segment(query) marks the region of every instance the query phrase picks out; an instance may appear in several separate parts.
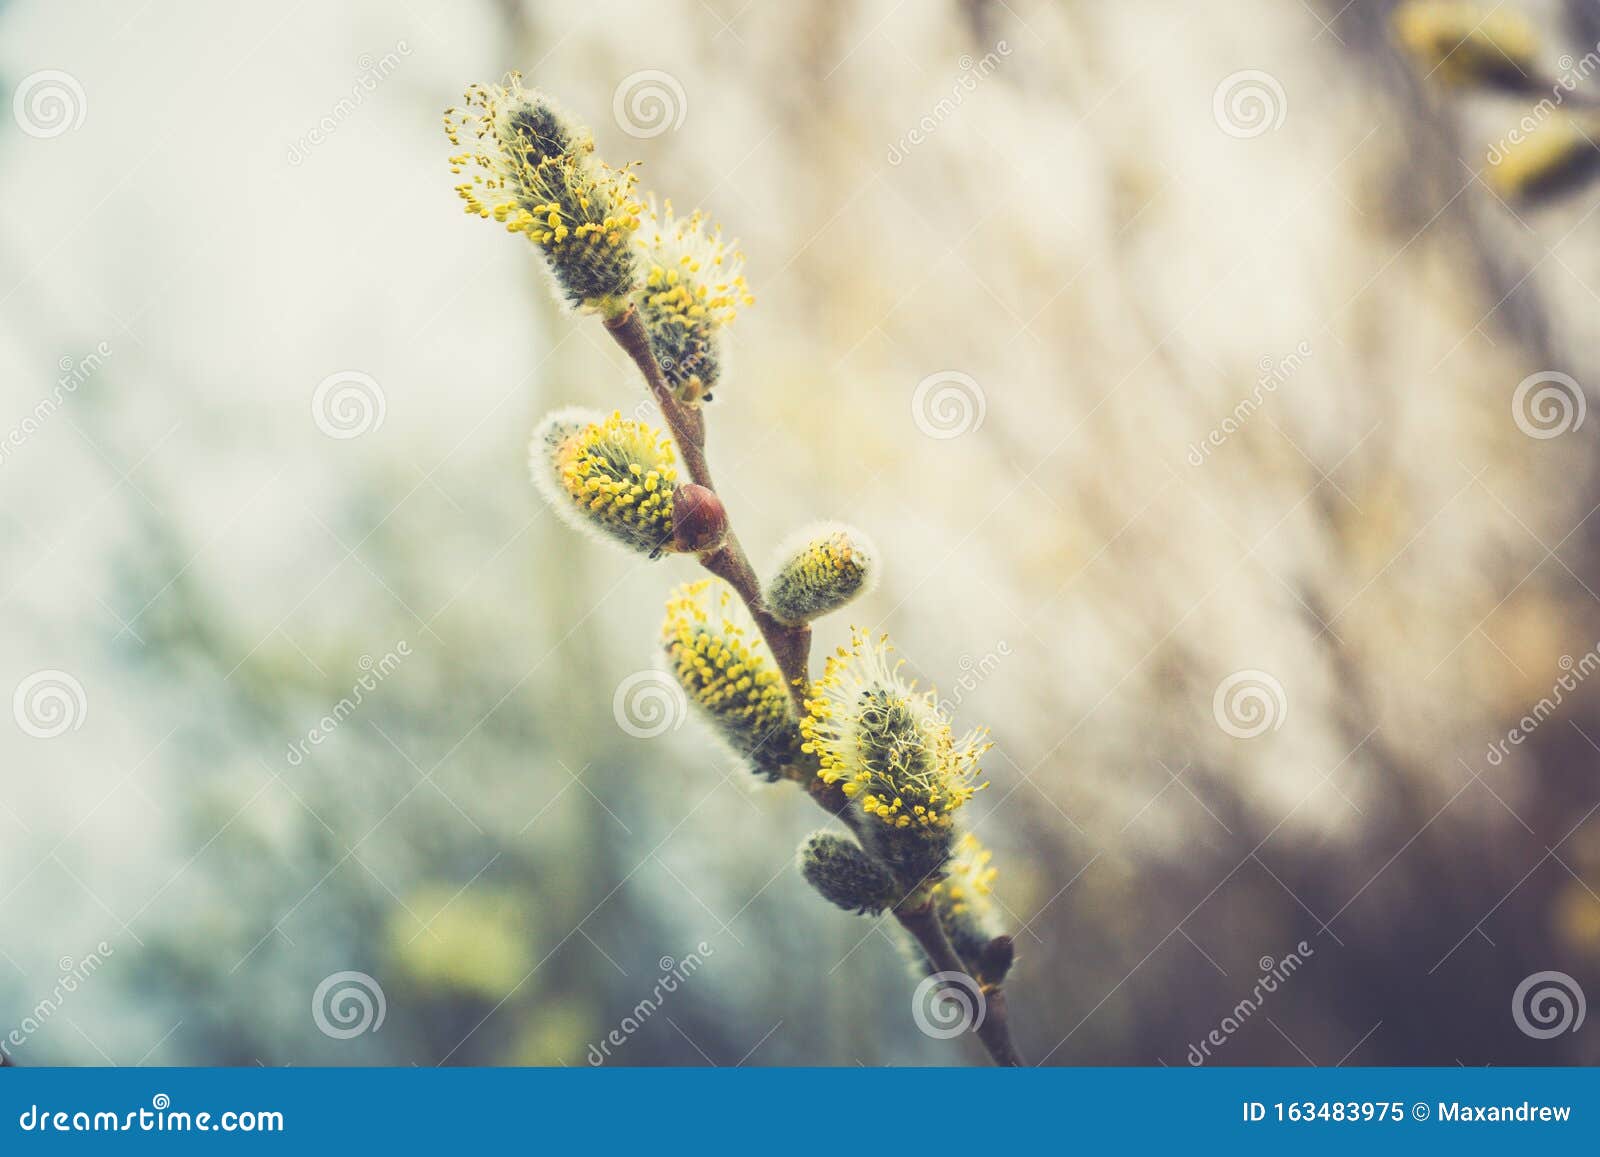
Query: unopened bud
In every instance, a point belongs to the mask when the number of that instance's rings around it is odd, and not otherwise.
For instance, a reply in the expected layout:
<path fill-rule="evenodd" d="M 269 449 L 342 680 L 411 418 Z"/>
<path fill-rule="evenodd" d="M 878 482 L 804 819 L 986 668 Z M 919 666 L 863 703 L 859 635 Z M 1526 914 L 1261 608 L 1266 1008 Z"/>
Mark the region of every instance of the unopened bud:
<path fill-rule="evenodd" d="M 823 897 L 843 909 L 861 914 L 876 914 L 893 905 L 898 897 L 898 890 L 890 874 L 852 841 L 829 832 L 817 832 L 801 844 L 798 855 L 802 875 Z"/>
<path fill-rule="evenodd" d="M 689 553 L 698 553 L 714 549 L 721 545 L 726 535 L 727 521 L 726 511 L 719 497 L 709 488 L 693 483 L 686 483 L 675 490 L 673 496 L 674 539 L 677 551 Z"/>
<path fill-rule="evenodd" d="M 1006 933 L 995 937 L 982 949 L 977 958 L 978 977 L 983 983 L 996 984 L 1002 983 L 1009 973 L 1015 961 L 1015 944 L 1013 938 Z"/>
<path fill-rule="evenodd" d="M 779 551 L 777 565 L 765 591 L 765 601 L 774 615 L 788 623 L 805 623 L 840 608 L 869 588 L 876 576 L 876 550 L 860 530 L 838 523 L 824 523 L 805 529 L 789 539 Z"/>

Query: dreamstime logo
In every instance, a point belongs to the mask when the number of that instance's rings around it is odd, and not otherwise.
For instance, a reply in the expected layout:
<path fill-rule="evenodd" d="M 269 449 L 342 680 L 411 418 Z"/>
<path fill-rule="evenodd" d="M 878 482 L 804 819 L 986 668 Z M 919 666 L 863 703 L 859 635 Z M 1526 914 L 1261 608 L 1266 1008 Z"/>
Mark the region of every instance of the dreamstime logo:
<path fill-rule="evenodd" d="M 1287 97 L 1282 85 L 1275 77 L 1265 71 L 1250 69 L 1233 72 L 1219 83 L 1213 94 L 1213 117 L 1219 128 L 1229 136 L 1239 139 L 1250 139 L 1275 130 L 1283 124 L 1287 111 Z"/>
<path fill-rule="evenodd" d="M 1517 987 L 1512 998 L 1512 1016 L 1519 1030 L 1532 1039 L 1548 1039 L 1580 1029 L 1585 1019 L 1586 1003 L 1582 989 L 1573 977 L 1560 971 L 1541 971 L 1526 977 Z"/>
<path fill-rule="evenodd" d="M 1264 1006 L 1267 997 L 1277 992 L 1316 953 L 1311 945 L 1303 940 L 1280 959 L 1264 954 L 1257 962 L 1260 975 L 1252 988 L 1199 1042 L 1190 1044 L 1186 1057 L 1191 1066 L 1200 1067 L 1253 1017 Z"/>
<path fill-rule="evenodd" d="M 665 1001 L 665 996 L 673 993 L 703 966 L 707 958 L 714 954 L 713 948 L 703 940 L 680 960 L 668 955 L 662 956 L 658 962 L 660 974 L 650 994 L 642 998 L 618 1024 L 597 1044 L 590 1044 L 586 1057 L 591 1066 L 600 1066 L 611 1057 L 612 1050 L 623 1046 L 658 1011 Z"/>
<path fill-rule="evenodd" d="M 14 91 L 13 114 L 17 124 L 27 135 L 42 139 L 54 138 L 81 126 L 86 118 L 87 104 L 85 91 L 77 79 L 67 72 L 56 70 L 42 70 L 26 76 Z"/>
<path fill-rule="evenodd" d="M 953 694 L 939 697 L 938 704 L 940 712 L 947 717 L 952 716 L 966 697 L 999 668 L 1002 658 L 1011 656 L 1014 652 L 1008 641 L 999 640 L 994 650 L 987 652 L 979 659 L 975 660 L 969 655 L 963 654 L 958 662 L 958 666 L 962 673 L 955 681 Z"/>
<path fill-rule="evenodd" d="M 294 141 L 288 152 L 288 161 L 293 167 L 302 164 L 313 149 L 328 140 L 342 124 L 349 120 L 382 83 L 398 70 L 402 57 L 408 57 L 413 51 L 406 40 L 397 41 L 395 48 L 378 58 L 366 52 L 357 59 L 359 74 L 349 89 L 349 95 L 342 97 L 313 126 Z"/>
<path fill-rule="evenodd" d="M 386 399 L 377 381 L 365 372 L 345 370 L 330 375 L 322 380 L 315 389 L 311 403 L 312 416 L 318 428 L 329 437 L 343 440 L 355 438 L 381 428 L 386 414 Z"/>
<path fill-rule="evenodd" d="M 980 81 L 992 74 L 999 66 L 1001 59 L 1009 56 L 1012 51 L 1007 41 L 1001 40 L 996 43 L 995 49 L 976 62 L 965 53 L 958 60 L 959 73 L 947 96 L 943 97 L 910 129 L 888 148 L 887 159 L 892 166 L 901 164 L 912 149 L 929 139 L 945 121 L 952 117 L 964 102 L 967 94 L 974 92 Z"/>
<path fill-rule="evenodd" d="M 39 400 L 30 412 L 12 429 L 0 435 L 0 462 L 4 462 L 13 450 L 20 447 L 63 407 L 67 399 L 89 380 L 113 353 L 108 343 L 100 341 L 90 353 L 77 359 L 67 354 L 58 359 L 57 366 L 60 374 L 49 394 Z"/>
<path fill-rule="evenodd" d="M 682 84 L 671 74 L 658 70 L 642 70 L 629 75 L 620 82 L 613 94 L 613 114 L 618 126 L 631 136 L 642 139 L 652 138 L 682 125 L 687 113 L 687 97 Z"/>
<path fill-rule="evenodd" d="M 1600 642 L 1575 660 L 1569 655 L 1562 655 L 1557 664 L 1563 673 L 1556 680 L 1549 695 L 1541 697 L 1507 732 L 1504 738 L 1489 744 L 1486 753 L 1486 761 L 1492 766 L 1499 766 L 1509 754 L 1509 746 L 1521 746 L 1566 700 L 1567 694 L 1574 693 L 1582 683 L 1600 668 Z"/>
<path fill-rule="evenodd" d="M 383 990 L 375 978 L 361 971 L 341 971 L 329 975 L 317 986 L 311 1001 L 312 1016 L 317 1028 L 327 1036 L 336 1039 L 348 1039 L 370 1031 L 379 1031 L 386 1016 L 386 1002 Z"/>
<path fill-rule="evenodd" d="M 1515 389 L 1511 405 L 1514 421 L 1523 434 L 1535 439 L 1548 440 L 1581 427 L 1586 415 L 1586 401 L 1583 388 L 1572 376 L 1558 371 L 1541 371 L 1525 378 Z"/>
<path fill-rule="evenodd" d="M 933 1039 L 949 1039 L 981 1026 L 986 1016 L 986 1001 L 980 985 L 964 972 L 942 971 L 927 976 L 918 983 L 912 994 L 912 1016 L 920 1031 Z"/>
<path fill-rule="evenodd" d="M 1216 688 L 1213 699 L 1213 715 L 1219 727 L 1230 736 L 1242 739 L 1251 739 L 1281 727 L 1288 709 L 1286 692 L 1279 680 L 1267 672 L 1255 669 L 1245 669 L 1229 674 Z"/>
<path fill-rule="evenodd" d="M 59 975 L 52 992 L 38 1001 L 0 1041 L 0 1058 L 10 1058 L 61 1009 L 69 997 L 88 981 L 114 952 L 113 947 L 103 940 L 80 961 L 65 955 L 58 960 Z"/>
<path fill-rule="evenodd" d="M 980 429 L 986 414 L 986 397 L 980 386 L 970 375 L 955 370 L 944 370 L 924 378 L 916 387 L 911 400 L 911 410 L 914 421 L 920 431 L 929 437 L 942 440 L 955 438 Z"/>
<path fill-rule="evenodd" d="M 617 686 L 613 699 L 613 713 L 618 726 L 633 738 L 651 739 L 681 727 L 687 715 L 688 705 L 685 693 L 673 677 L 659 670 L 645 670 L 630 675 Z"/>
<path fill-rule="evenodd" d="M 311 753 L 311 747 L 322 745 L 365 701 L 366 694 L 372 692 L 398 669 L 402 661 L 413 653 L 408 641 L 400 640 L 395 647 L 376 660 L 369 654 L 362 655 L 356 664 L 362 673 L 358 676 L 349 694 L 341 698 L 303 737 L 297 739 L 286 748 L 286 762 L 292 766 L 299 766 Z"/>
<path fill-rule="evenodd" d="M 23 732 L 35 738 L 50 739 L 81 728 L 87 713 L 87 698 L 82 684 L 72 675 L 64 671 L 49 669 L 32 673 L 19 683 L 13 695 L 13 713 L 16 722 Z"/>
<path fill-rule="evenodd" d="M 1529 139 L 1539 127 L 1565 104 L 1567 95 L 1577 90 L 1581 82 L 1586 80 L 1600 68 L 1600 43 L 1576 60 L 1570 53 L 1561 55 L 1556 62 L 1560 72 L 1551 87 L 1551 95 L 1543 98 L 1488 150 L 1487 159 L 1492 166 L 1497 166 L 1504 161 L 1512 149 Z"/>
<path fill-rule="evenodd" d="M 179 1133 L 222 1134 L 283 1133 L 286 1128 L 283 1111 L 230 1110 L 215 1114 L 209 1111 L 195 1112 L 172 1108 L 173 1099 L 163 1091 L 150 1096 L 150 1107 L 123 1111 L 96 1110 L 55 1111 L 32 1104 L 18 1116 L 17 1126 L 25 1133 L 87 1134 L 154 1133 L 165 1135 Z"/>
<path fill-rule="evenodd" d="M 1211 430 L 1203 441 L 1190 445 L 1186 458 L 1191 466 L 1203 465 L 1213 448 L 1221 446 L 1232 434 L 1236 433 L 1263 404 L 1267 394 L 1273 393 L 1284 384 L 1312 353 L 1311 345 L 1302 339 L 1291 353 L 1274 362 L 1270 356 L 1264 356 L 1257 362 L 1260 373 L 1250 395 L 1240 400 L 1220 426 Z"/>

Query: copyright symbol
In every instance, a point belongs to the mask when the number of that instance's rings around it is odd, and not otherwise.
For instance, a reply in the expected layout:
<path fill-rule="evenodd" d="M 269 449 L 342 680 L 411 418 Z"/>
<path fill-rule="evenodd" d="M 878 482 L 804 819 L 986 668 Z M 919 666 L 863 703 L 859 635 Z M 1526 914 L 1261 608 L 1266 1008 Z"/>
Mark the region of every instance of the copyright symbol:
<path fill-rule="evenodd" d="M 1416 1102 L 1412 1108 L 1412 1115 L 1416 1121 L 1425 1121 L 1428 1119 L 1430 1112 L 1428 1105 L 1422 1102 Z"/>

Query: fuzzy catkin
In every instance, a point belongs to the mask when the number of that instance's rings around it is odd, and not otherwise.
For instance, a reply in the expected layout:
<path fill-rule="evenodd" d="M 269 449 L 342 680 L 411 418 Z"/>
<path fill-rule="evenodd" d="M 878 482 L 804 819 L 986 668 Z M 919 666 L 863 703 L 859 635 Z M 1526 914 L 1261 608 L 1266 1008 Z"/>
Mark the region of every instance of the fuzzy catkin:
<path fill-rule="evenodd" d="M 778 562 L 763 594 L 768 607 L 779 619 L 791 623 L 808 622 L 839 609 L 869 589 L 876 576 L 876 550 L 862 532 L 844 524 L 826 523 L 800 532 L 779 550 Z"/>
<path fill-rule="evenodd" d="M 833 833 L 819 831 L 806 839 L 799 848 L 798 859 L 803 877 L 826 899 L 840 908 L 860 914 L 877 914 L 896 903 L 899 891 L 891 875 L 875 862 L 854 842 Z"/>
<path fill-rule="evenodd" d="M 639 280 L 637 253 L 631 239 L 644 206 L 632 197 L 633 174 L 607 166 L 595 157 L 592 135 L 569 118 L 541 93 L 523 88 L 515 72 L 502 84 L 468 86 L 462 108 L 446 110 L 446 136 L 460 151 L 450 157 L 452 171 L 469 177 L 455 187 L 468 213 L 498 221 L 513 233 L 523 233 L 543 254 L 563 301 L 576 308 L 597 310 L 611 317 L 622 311 Z"/>
<path fill-rule="evenodd" d="M 784 681 L 760 636 L 737 603 L 729 586 L 719 580 L 701 580 L 683 585 L 668 599 L 661 641 L 672 671 L 692 702 L 701 710 L 724 740 L 749 763 L 752 771 L 772 781 L 792 773 L 803 763 L 799 727 Z"/>

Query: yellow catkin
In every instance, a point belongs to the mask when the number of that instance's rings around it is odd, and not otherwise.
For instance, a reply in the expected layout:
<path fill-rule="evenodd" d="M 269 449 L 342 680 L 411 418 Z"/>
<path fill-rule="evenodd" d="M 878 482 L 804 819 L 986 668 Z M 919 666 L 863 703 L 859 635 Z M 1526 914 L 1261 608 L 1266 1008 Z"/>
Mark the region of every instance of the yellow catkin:
<path fill-rule="evenodd" d="M 818 759 L 820 778 L 841 788 L 868 817 L 891 827 L 947 831 L 952 825 L 952 814 L 987 784 L 978 782 L 981 755 L 989 748 L 980 731 L 957 737 L 932 692 L 920 692 L 899 674 L 901 663 L 890 664 L 887 636 L 872 639 L 859 630 L 854 632 L 850 644 L 828 658 L 823 675 L 814 683 L 801 724 L 805 751 Z"/>
<path fill-rule="evenodd" d="M 684 401 L 698 401 L 717 384 L 722 368 L 718 332 L 734 321 L 740 308 L 754 304 L 743 274 L 743 257 L 701 213 L 676 218 L 669 203 L 659 210 L 653 200 L 644 216 L 646 224 L 638 233 L 644 280 L 637 301 L 656 357 L 669 381 Z"/>
<path fill-rule="evenodd" d="M 673 497 L 678 474 L 670 436 L 646 423 L 622 417 L 618 411 L 604 417 L 587 411 L 562 411 L 548 417 L 534 437 L 529 459 L 535 480 L 558 511 L 577 526 L 602 532 L 632 548 L 650 553 L 673 549 Z"/>
<path fill-rule="evenodd" d="M 743 275 L 743 255 L 734 247 L 723 242 L 721 234 L 699 211 L 687 217 L 675 217 L 669 201 L 659 213 L 651 203 L 648 226 L 640 233 L 640 244 L 645 255 L 644 304 L 665 323 L 688 329 L 703 325 L 713 329 L 732 323 L 740 308 L 755 304 Z"/>
<path fill-rule="evenodd" d="M 679 587 L 667 601 L 661 639 L 672 671 L 692 702 L 704 711 L 719 731 L 739 753 L 751 759 L 756 769 L 774 779 L 795 762 L 799 740 L 792 704 L 781 675 L 754 626 L 748 622 L 730 588 L 722 581 L 705 579 Z"/>
<path fill-rule="evenodd" d="M 958 840 L 946 869 L 948 876 L 934 888 L 942 907 L 954 916 L 973 915 L 981 918 L 989 915 L 993 907 L 993 883 L 998 874 L 998 869 L 989 865 L 993 854 L 972 833 L 966 832 Z"/>
<path fill-rule="evenodd" d="M 840 524 L 825 524 L 805 531 L 779 552 L 779 563 L 765 591 L 769 608 L 780 618 L 789 622 L 809 621 L 838 609 L 866 590 L 872 578 L 875 550 L 861 532 Z"/>
<path fill-rule="evenodd" d="M 587 308 L 620 303 L 636 287 L 638 273 L 632 238 L 644 206 L 633 196 L 634 174 L 602 164 L 594 155 L 593 137 L 569 120 L 543 95 L 522 87 L 519 75 L 512 73 L 505 84 L 474 84 L 465 91 L 463 106 L 445 111 L 445 134 L 456 150 L 448 159 L 452 172 L 469 177 L 455 186 L 467 213 L 501 223 L 509 232 L 522 234 L 543 252 L 566 301 Z"/>

